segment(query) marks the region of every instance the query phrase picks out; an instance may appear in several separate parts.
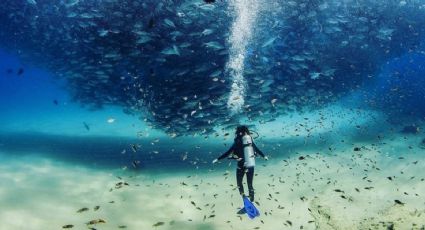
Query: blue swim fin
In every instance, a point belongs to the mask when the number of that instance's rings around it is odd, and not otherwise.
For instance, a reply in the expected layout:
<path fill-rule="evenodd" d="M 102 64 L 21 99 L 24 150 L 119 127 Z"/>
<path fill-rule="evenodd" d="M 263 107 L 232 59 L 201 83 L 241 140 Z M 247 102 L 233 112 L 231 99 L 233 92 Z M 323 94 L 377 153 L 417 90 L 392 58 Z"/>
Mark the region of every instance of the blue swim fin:
<path fill-rule="evenodd" d="M 246 212 L 249 218 L 252 219 L 260 215 L 259 211 L 258 210 L 254 205 L 248 198 L 244 196 L 243 198 L 244 206 Z"/>

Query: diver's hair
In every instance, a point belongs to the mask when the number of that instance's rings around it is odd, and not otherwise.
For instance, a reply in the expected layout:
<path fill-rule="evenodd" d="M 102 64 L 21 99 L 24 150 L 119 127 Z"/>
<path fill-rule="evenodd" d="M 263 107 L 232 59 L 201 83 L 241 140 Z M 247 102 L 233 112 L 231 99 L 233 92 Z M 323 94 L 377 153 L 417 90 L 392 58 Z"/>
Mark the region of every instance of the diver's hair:
<path fill-rule="evenodd" d="M 244 125 L 240 125 L 242 126 L 238 126 L 236 129 L 236 133 L 235 131 L 236 136 L 240 136 L 240 133 L 247 133 L 249 136 L 250 134 L 248 127 Z"/>

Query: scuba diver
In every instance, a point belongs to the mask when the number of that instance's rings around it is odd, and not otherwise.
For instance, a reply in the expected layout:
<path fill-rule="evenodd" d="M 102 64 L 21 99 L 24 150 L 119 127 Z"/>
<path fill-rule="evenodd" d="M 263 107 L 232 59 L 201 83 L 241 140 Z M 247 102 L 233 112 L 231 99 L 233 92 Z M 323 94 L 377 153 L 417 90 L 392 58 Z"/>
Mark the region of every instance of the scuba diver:
<path fill-rule="evenodd" d="M 257 154 L 261 156 L 266 160 L 268 159 L 257 147 L 254 143 L 250 132 L 246 126 L 238 126 L 236 129 L 234 142 L 230 149 L 223 154 L 219 157 L 213 160 L 213 164 L 220 160 L 225 158 L 232 154 L 232 158 L 238 160 L 238 163 L 236 171 L 237 184 L 240 194 L 244 198 L 246 198 L 244 191 L 243 185 L 242 181 L 245 174 L 247 174 L 247 181 L 249 193 L 249 198 L 251 202 L 254 202 L 254 193 L 253 182 L 255 161 L 255 157 Z M 242 208 L 240 212 L 244 212 Z"/>

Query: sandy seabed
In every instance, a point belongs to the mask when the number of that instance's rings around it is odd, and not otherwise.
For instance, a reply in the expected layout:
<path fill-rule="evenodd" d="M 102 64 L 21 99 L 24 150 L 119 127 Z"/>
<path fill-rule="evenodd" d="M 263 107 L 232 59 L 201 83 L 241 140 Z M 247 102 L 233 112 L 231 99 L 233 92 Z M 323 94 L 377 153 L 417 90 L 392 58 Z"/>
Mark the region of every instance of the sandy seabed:
<path fill-rule="evenodd" d="M 306 146 L 286 156 L 278 157 L 271 156 L 269 162 L 258 159 L 255 173 L 254 186 L 256 190 L 256 200 L 261 216 L 252 220 L 245 215 L 236 214 L 242 204 L 235 185 L 234 163 L 228 170 L 212 165 L 210 170 L 203 170 L 155 175 L 141 172 L 137 174 L 120 170 L 95 170 L 52 160 L 37 155 L 9 156 L 5 153 L 0 153 L 1 162 L 0 169 L 0 229 L 62 229 L 66 224 L 75 229 L 193 229 L 203 230 L 224 229 L 425 229 L 425 163 L 423 159 L 425 150 L 417 145 L 420 137 L 407 138 L 403 135 L 394 134 L 376 143 L 371 143 L 347 141 L 335 143 L 325 152 Z M 87 224 L 92 220 L 106 223 Z"/>

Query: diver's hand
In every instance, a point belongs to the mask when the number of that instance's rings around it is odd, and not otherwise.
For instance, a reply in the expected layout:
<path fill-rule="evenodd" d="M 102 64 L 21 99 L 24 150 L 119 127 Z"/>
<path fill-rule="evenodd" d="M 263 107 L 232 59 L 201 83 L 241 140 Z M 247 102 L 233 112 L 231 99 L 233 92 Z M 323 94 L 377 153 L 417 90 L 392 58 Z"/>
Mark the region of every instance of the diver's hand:
<path fill-rule="evenodd" d="M 264 158 L 267 162 L 269 158 L 266 156 Z"/>
<path fill-rule="evenodd" d="M 216 164 L 214 163 L 218 162 L 218 159 L 214 159 L 212 162 L 212 164 Z"/>

